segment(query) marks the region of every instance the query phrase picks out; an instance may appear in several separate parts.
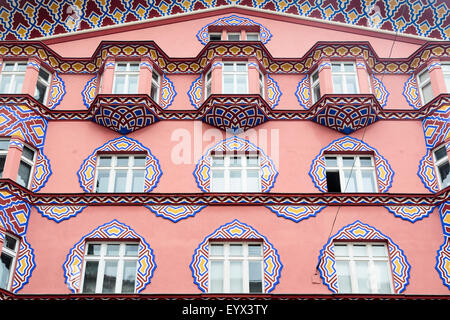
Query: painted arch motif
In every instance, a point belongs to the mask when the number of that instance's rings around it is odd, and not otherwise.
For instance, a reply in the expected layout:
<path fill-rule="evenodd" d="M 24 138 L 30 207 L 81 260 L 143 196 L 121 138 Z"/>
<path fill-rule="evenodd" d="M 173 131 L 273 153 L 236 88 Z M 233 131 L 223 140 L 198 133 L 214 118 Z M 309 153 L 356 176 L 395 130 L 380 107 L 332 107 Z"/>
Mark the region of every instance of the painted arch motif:
<path fill-rule="evenodd" d="M 392 272 L 393 285 L 394 293 L 398 294 L 404 291 L 406 286 L 409 284 L 409 278 L 410 266 L 402 250 L 387 236 L 383 234 L 375 228 L 363 223 L 359 221 L 357 221 L 344 227 L 328 240 L 328 241 L 320 252 L 318 269 L 324 284 L 334 293 L 338 293 L 338 288 L 337 273 L 335 267 L 335 261 L 333 243 L 336 240 L 346 240 L 369 241 L 378 240 L 387 242 L 388 249 Z"/>
<path fill-rule="evenodd" d="M 101 239 L 108 240 L 110 239 L 139 240 L 138 258 L 135 288 L 136 293 L 141 292 L 150 282 L 156 267 L 155 258 L 152 250 L 149 245 L 144 239 L 128 226 L 116 220 L 114 220 L 97 228 L 82 238 L 69 252 L 63 266 L 65 281 L 69 288 L 74 293 L 79 293 L 81 289 L 82 266 L 83 264 L 86 241 L 88 239 Z"/>
<path fill-rule="evenodd" d="M 268 192 L 274 185 L 278 173 L 272 160 L 259 148 L 247 140 L 234 136 L 219 143 L 208 150 L 198 163 L 193 173 L 199 188 L 204 192 L 210 192 L 211 170 L 212 160 L 211 153 L 212 151 L 225 153 L 230 152 L 236 152 L 257 151 L 260 158 L 260 170 L 261 192 Z"/>
<path fill-rule="evenodd" d="M 97 156 L 97 152 L 134 152 L 138 151 L 147 153 L 146 162 L 146 168 L 145 177 L 144 192 L 150 192 L 157 184 L 162 173 L 158 160 L 152 155 L 151 151 L 136 140 L 123 136 L 122 136 L 106 143 L 102 146 L 94 150 L 92 154 L 82 163 L 81 167 L 77 173 L 79 178 L 80 185 L 85 192 L 93 192 L 94 188 L 94 181 L 96 168 Z"/>
<path fill-rule="evenodd" d="M 267 239 L 267 238 L 250 226 L 235 219 L 235 220 L 218 228 L 214 232 L 207 236 L 195 251 L 190 266 L 194 280 L 194 282 L 202 292 L 208 292 L 208 285 L 209 274 L 208 263 L 209 251 L 208 244 L 210 240 L 239 239 L 237 240 L 258 239 L 263 241 L 264 288 L 264 292 L 268 293 L 272 291 L 278 283 L 281 271 L 283 267 L 281 263 L 280 258 L 277 251 Z"/>
<path fill-rule="evenodd" d="M 315 186 L 322 192 L 327 192 L 326 170 L 325 159 L 325 154 L 327 151 L 340 152 L 373 152 L 377 181 L 379 192 L 387 192 L 392 184 L 394 173 L 386 159 L 378 153 L 378 151 L 364 142 L 358 139 L 347 136 L 336 140 L 320 151 L 319 155 L 314 158 L 309 174 L 311 177 Z"/>

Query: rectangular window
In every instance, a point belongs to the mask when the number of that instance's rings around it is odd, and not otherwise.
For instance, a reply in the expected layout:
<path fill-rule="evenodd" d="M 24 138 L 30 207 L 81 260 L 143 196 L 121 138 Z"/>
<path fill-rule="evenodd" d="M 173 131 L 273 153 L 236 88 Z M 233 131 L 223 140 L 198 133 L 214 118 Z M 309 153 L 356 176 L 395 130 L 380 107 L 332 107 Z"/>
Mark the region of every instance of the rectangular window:
<path fill-rule="evenodd" d="M 152 75 L 151 94 L 151 98 L 157 103 L 159 102 L 160 90 L 160 78 L 161 78 L 158 72 L 154 70 L 153 69 Z"/>
<path fill-rule="evenodd" d="M 222 36 L 221 33 L 210 33 L 209 36 L 209 40 L 212 41 L 220 41 Z"/>
<path fill-rule="evenodd" d="M 9 146 L 9 140 L 5 139 L 0 139 L 0 178 L 4 177 L 3 176 L 3 173 L 6 160 Z"/>
<path fill-rule="evenodd" d="M 259 89 L 261 97 L 265 98 L 263 97 L 265 97 L 264 93 L 265 95 L 265 79 L 264 75 L 260 72 L 259 73 Z"/>
<path fill-rule="evenodd" d="M 311 90 L 312 102 L 313 104 L 319 100 L 321 96 L 320 89 L 319 75 L 319 71 L 317 70 L 311 74 Z"/>
<path fill-rule="evenodd" d="M 372 156 L 368 155 L 326 155 L 325 158 L 326 167 L 327 187 L 328 192 L 345 192 L 349 193 L 356 192 L 369 192 L 367 193 L 377 192 L 376 173 Z"/>
<path fill-rule="evenodd" d="M 223 80 L 222 85 L 224 94 L 248 94 L 248 78 L 247 63 L 243 62 L 225 62 L 223 65 Z"/>
<path fill-rule="evenodd" d="M 206 73 L 205 78 L 205 99 L 206 99 L 211 95 L 212 89 L 211 90 L 212 71 L 210 71 Z"/>
<path fill-rule="evenodd" d="M 9 290 L 11 283 L 15 265 L 19 244 L 19 240 L 16 238 L 6 234 L 3 244 L 3 247 L 1 251 L 0 262 L 0 288 L 7 290 Z"/>
<path fill-rule="evenodd" d="M 0 76 L 0 93 L 5 94 L 18 94 L 22 93 L 22 88 L 26 70 L 27 62 L 5 62 L 4 63 Z"/>
<path fill-rule="evenodd" d="M 357 94 L 359 93 L 357 73 L 354 63 L 350 62 L 332 62 L 332 74 L 333 92 L 337 94 Z"/>
<path fill-rule="evenodd" d="M 118 62 L 115 67 L 113 89 L 113 94 L 138 94 L 139 69 L 139 62 Z"/>
<path fill-rule="evenodd" d="M 127 192 L 144 192 L 144 187 L 146 164 L 146 155 L 99 155 L 97 164 L 95 192 L 103 193 L 112 192 L 116 193 Z"/>
<path fill-rule="evenodd" d="M 362 293 L 389 294 L 393 292 L 391 268 L 386 244 L 382 243 L 347 243 L 335 242 L 334 245 L 335 264 L 337 275 L 339 293 Z"/>
<path fill-rule="evenodd" d="M 24 145 L 19 166 L 19 169 L 17 178 L 17 182 L 22 186 L 26 188 L 29 188 L 34 167 L 35 162 L 36 152 L 30 148 Z"/>
<path fill-rule="evenodd" d="M 228 35 L 227 36 L 229 41 L 240 41 L 241 39 L 241 34 L 239 33 L 228 33 Z"/>
<path fill-rule="evenodd" d="M 209 242 L 209 278 L 209 293 L 263 293 L 263 264 L 262 260 L 263 252 L 263 247 L 262 243 L 256 242 L 246 242 L 248 243 L 234 242 L 223 243 L 217 242 Z"/>
<path fill-rule="evenodd" d="M 446 93 L 450 93 L 450 63 L 445 63 L 441 65 L 442 71 L 443 72 L 444 80 L 446 87 Z"/>
<path fill-rule="evenodd" d="M 84 272 L 82 288 L 82 293 L 134 293 L 135 289 L 136 275 L 139 243 L 135 242 L 126 242 L 128 243 L 117 242 L 105 243 L 107 242 L 95 243 L 87 243 L 84 259 Z"/>
<path fill-rule="evenodd" d="M 259 33 L 246 33 L 246 40 L 251 41 L 259 41 Z"/>
<path fill-rule="evenodd" d="M 433 155 L 434 159 L 435 167 L 437 174 L 440 188 L 443 189 L 450 185 L 450 165 L 448 156 L 445 145 L 443 145 L 434 150 Z"/>
<path fill-rule="evenodd" d="M 46 104 L 50 86 L 51 78 L 51 74 L 45 70 L 41 68 L 40 69 L 38 75 L 34 97 L 36 100 L 45 105 Z"/>
<path fill-rule="evenodd" d="M 422 103 L 425 104 L 432 100 L 433 99 L 433 95 L 431 83 L 431 80 L 429 76 L 428 70 L 426 69 L 417 76 L 417 80 L 419 89 L 421 95 Z"/>
<path fill-rule="evenodd" d="M 216 155 L 212 156 L 212 165 L 211 192 L 260 192 L 261 188 L 260 177 L 260 171 L 259 158 L 257 154 L 253 155 L 245 155 L 234 154 L 230 155 Z"/>

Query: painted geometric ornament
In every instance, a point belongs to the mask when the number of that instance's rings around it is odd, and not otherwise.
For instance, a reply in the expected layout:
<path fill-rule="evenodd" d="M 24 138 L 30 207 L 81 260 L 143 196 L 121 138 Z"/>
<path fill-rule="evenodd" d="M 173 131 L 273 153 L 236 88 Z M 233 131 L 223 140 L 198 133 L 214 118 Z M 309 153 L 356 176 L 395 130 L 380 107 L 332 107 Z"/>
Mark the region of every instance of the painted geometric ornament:
<path fill-rule="evenodd" d="M 316 156 L 312 162 L 311 168 L 309 174 L 312 179 L 315 186 L 322 192 L 327 192 L 326 166 L 325 161 L 325 156 L 326 152 L 339 152 L 348 153 L 369 152 L 373 153 L 378 187 L 379 192 L 387 192 L 392 184 L 394 173 L 386 159 L 378 153 L 378 152 L 375 148 L 371 147 L 364 142 L 358 139 L 347 136 L 342 138 L 341 138 L 334 141 L 320 151 L 319 155 Z"/>
<path fill-rule="evenodd" d="M 97 156 L 99 153 L 106 152 L 110 153 L 113 152 L 121 153 L 134 152 L 141 152 L 146 154 L 144 192 L 149 192 L 156 187 L 162 173 L 159 162 L 152 154 L 150 150 L 137 141 L 126 136 L 122 136 L 106 143 L 102 146 L 94 150 L 92 154 L 83 162 L 77 174 L 79 178 L 80 185 L 85 192 L 94 192 L 94 182 L 97 160 Z"/>
<path fill-rule="evenodd" d="M 242 17 L 235 15 L 232 15 L 218 19 L 211 23 L 205 26 L 197 33 L 197 37 L 200 42 L 205 45 L 209 42 L 209 32 L 208 28 L 211 26 L 259 26 L 259 41 L 265 44 L 269 41 L 272 36 L 268 29 L 262 25 L 248 18 Z"/>
<path fill-rule="evenodd" d="M 208 150 L 198 163 L 193 173 L 199 188 L 204 192 L 211 192 L 211 180 L 212 152 L 225 154 L 230 153 L 248 152 L 250 151 L 257 152 L 259 157 L 260 172 L 261 192 L 268 192 L 274 185 L 278 172 L 275 167 L 274 162 L 258 147 L 253 144 L 249 141 L 235 136 L 232 137 L 220 142 Z"/>
<path fill-rule="evenodd" d="M 281 271 L 283 267 L 281 263 L 280 258 L 277 251 L 270 242 L 268 242 L 267 238 L 259 233 L 252 227 L 235 219 L 231 222 L 220 227 L 211 234 L 207 236 L 194 252 L 193 259 L 190 266 L 195 283 L 202 292 L 208 292 L 209 282 L 209 241 L 214 240 L 227 240 L 231 239 L 240 240 L 260 240 L 263 244 L 263 260 L 264 278 L 263 293 L 270 293 L 278 283 Z"/>
<path fill-rule="evenodd" d="M 388 252 L 391 266 L 393 283 L 393 289 L 396 294 L 403 292 L 409 283 L 409 278 L 410 266 L 403 252 L 391 239 L 372 227 L 359 221 L 357 221 L 344 227 L 333 236 L 329 240 L 320 252 L 318 269 L 324 284 L 334 293 L 339 293 L 337 274 L 335 266 L 334 243 L 336 240 L 351 241 L 382 241 L 387 244 Z"/>
<path fill-rule="evenodd" d="M 109 240 L 120 239 L 126 241 L 132 240 L 139 241 L 138 257 L 136 274 L 135 291 L 137 293 L 141 292 L 150 282 L 156 267 L 155 258 L 152 250 L 149 245 L 144 239 L 128 226 L 116 220 L 114 220 L 97 228 L 82 238 L 70 251 L 63 266 L 65 281 L 69 288 L 74 293 L 81 293 L 81 285 L 82 267 L 85 254 L 86 242 L 89 240 Z"/>

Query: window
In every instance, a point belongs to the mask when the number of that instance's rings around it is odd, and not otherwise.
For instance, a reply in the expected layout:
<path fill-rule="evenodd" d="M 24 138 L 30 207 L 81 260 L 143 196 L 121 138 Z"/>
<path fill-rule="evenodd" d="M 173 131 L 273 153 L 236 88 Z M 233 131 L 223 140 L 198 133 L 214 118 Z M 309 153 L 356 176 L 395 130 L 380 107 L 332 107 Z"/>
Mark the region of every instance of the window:
<path fill-rule="evenodd" d="M 434 150 L 433 152 L 434 162 L 436 170 L 438 177 L 439 184 L 441 189 L 443 189 L 450 185 L 450 165 L 445 145 L 443 145 Z"/>
<path fill-rule="evenodd" d="M 135 289 L 136 275 L 139 243 L 133 242 L 124 243 L 118 242 L 114 242 L 108 243 L 104 242 L 96 243 L 87 243 L 84 259 L 84 272 L 82 288 L 82 293 L 134 293 Z"/>
<path fill-rule="evenodd" d="M 98 157 L 96 177 L 95 191 L 104 193 L 107 192 L 143 192 L 144 188 L 145 173 L 146 167 L 146 155 L 100 155 Z"/>
<path fill-rule="evenodd" d="M 159 102 L 160 88 L 160 77 L 159 73 L 154 70 L 153 69 L 152 75 L 151 94 L 151 98 L 157 103 Z"/>
<path fill-rule="evenodd" d="M 224 243 L 214 242 L 209 242 L 209 262 L 210 266 L 209 281 L 209 293 L 263 293 L 263 280 L 262 243 L 254 242 L 243 243 L 233 242 Z"/>
<path fill-rule="evenodd" d="M 312 73 L 311 78 L 311 90 L 312 102 L 313 104 L 319 100 L 321 96 L 320 91 L 319 72 L 317 69 L 316 71 Z"/>
<path fill-rule="evenodd" d="M 239 33 L 228 33 L 227 36 L 229 41 L 240 41 L 241 39 L 241 34 Z"/>
<path fill-rule="evenodd" d="M 51 74 L 45 70 L 41 68 L 39 70 L 34 97 L 36 100 L 45 105 L 47 101 L 51 79 Z"/>
<path fill-rule="evenodd" d="M 328 192 L 377 192 L 375 169 L 372 156 L 366 155 L 326 155 L 325 158 L 326 167 L 327 187 Z"/>
<path fill-rule="evenodd" d="M 263 74 L 264 73 L 259 72 L 259 89 L 261 97 L 265 98 L 265 89 L 264 91 L 265 83 L 265 78 Z"/>
<path fill-rule="evenodd" d="M 220 41 L 222 36 L 221 33 L 209 33 L 209 40 L 212 41 Z"/>
<path fill-rule="evenodd" d="M 114 74 L 113 93 L 116 94 L 137 94 L 138 90 L 139 70 L 139 63 L 135 62 L 117 62 Z"/>
<path fill-rule="evenodd" d="M 2 178 L 7 155 L 9 146 L 9 140 L 0 140 L 0 178 Z"/>
<path fill-rule="evenodd" d="M 358 80 L 356 70 L 354 63 L 350 62 L 332 62 L 332 80 L 334 93 L 339 94 L 355 94 L 359 93 L 358 84 Z"/>
<path fill-rule="evenodd" d="M 2 71 L 0 75 L 0 93 L 7 94 L 18 94 L 22 93 L 22 87 L 25 75 L 27 63 L 25 62 L 5 62 Z"/>
<path fill-rule="evenodd" d="M 212 71 L 208 71 L 206 74 L 205 79 L 205 99 L 209 97 L 211 95 L 212 89 L 211 90 Z"/>
<path fill-rule="evenodd" d="M 444 78 L 444 80 L 446 87 L 446 92 L 449 93 L 450 93 L 450 63 L 444 63 L 446 64 L 442 64 L 441 66 Z"/>
<path fill-rule="evenodd" d="M 246 40 L 251 41 L 259 41 L 259 33 L 246 33 Z"/>
<path fill-rule="evenodd" d="M 4 289 L 9 290 L 11 283 L 13 272 L 15 266 L 16 258 L 18 250 L 19 240 L 16 238 L 6 234 L 3 244 L 3 247 L 1 251 L 0 262 L 0 288 Z"/>
<path fill-rule="evenodd" d="M 428 70 L 424 70 L 424 71 L 420 73 L 417 77 L 419 90 L 421 95 L 423 105 L 424 104 L 425 104 L 432 100 L 433 96 L 431 81 L 429 75 Z"/>
<path fill-rule="evenodd" d="M 244 62 L 224 62 L 223 71 L 223 94 L 248 94 L 248 79 L 247 64 Z"/>
<path fill-rule="evenodd" d="M 17 178 L 17 182 L 22 186 L 26 188 L 29 188 L 29 184 L 30 184 L 34 166 L 35 162 L 36 152 L 30 148 L 24 145 L 19 166 L 19 169 Z"/>
<path fill-rule="evenodd" d="M 260 173 L 259 158 L 257 154 L 253 155 L 245 155 L 234 154 L 230 155 L 212 155 L 212 168 L 211 191 L 214 192 L 260 192 L 261 187 L 260 182 Z"/>
<path fill-rule="evenodd" d="M 339 293 L 371 293 L 388 294 L 393 292 L 391 271 L 389 258 L 386 245 L 383 243 L 347 243 L 335 242 L 334 245 L 335 264 L 337 275 Z"/>

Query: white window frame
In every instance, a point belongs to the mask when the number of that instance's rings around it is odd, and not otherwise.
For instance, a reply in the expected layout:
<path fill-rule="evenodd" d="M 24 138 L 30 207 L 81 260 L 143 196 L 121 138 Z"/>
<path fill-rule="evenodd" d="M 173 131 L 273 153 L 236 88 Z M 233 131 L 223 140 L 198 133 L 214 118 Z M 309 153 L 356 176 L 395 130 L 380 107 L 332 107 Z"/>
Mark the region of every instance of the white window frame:
<path fill-rule="evenodd" d="M 433 94 L 431 80 L 427 67 L 425 69 L 418 73 L 416 79 L 417 79 L 417 83 L 420 94 L 422 104 L 426 104 L 427 103 L 433 99 Z M 427 101 L 425 101 L 425 97 L 423 92 L 423 88 L 429 84 L 430 85 L 431 93 L 432 97 Z M 422 81 L 420 79 L 422 75 L 427 74 L 428 76 L 426 80 Z"/>
<path fill-rule="evenodd" d="M 146 159 L 147 154 L 141 153 L 137 154 L 97 154 L 97 160 L 95 177 L 94 192 L 100 192 L 97 189 L 97 182 L 99 171 L 109 171 L 108 188 L 107 193 L 120 193 L 117 191 L 115 191 L 115 187 L 116 172 L 119 170 L 126 170 L 127 172 L 126 179 L 125 192 L 129 193 L 134 192 L 144 192 L 144 190 L 136 191 L 132 191 L 133 171 L 142 170 L 144 171 L 144 183 L 143 187 L 145 187 L 145 174 L 146 166 L 140 166 L 134 167 L 135 157 L 143 157 Z M 111 166 L 100 166 L 100 161 L 102 157 L 111 157 Z M 117 161 L 119 157 L 128 157 L 128 165 L 123 167 L 117 165 Z"/>
<path fill-rule="evenodd" d="M 38 77 L 34 96 L 37 101 L 38 99 L 36 96 L 38 91 L 37 87 L 39 83 L 45 87 L 45 91 L 42 103 L 44 105 L 46 105 L 48 99 L 50 87 L 52 79 L 52 73 L 43 68 L 39 68 L 39 73 L 44 72 L 45 73 L 48 75 L 48 80 L 46 80 L 39 74 Z"/>
<path fill-rule="evenodd" d="M 0 84 L 4 76 L 12 76 L 11 80 L 7 89 L 6 92 L 0 92 L 3 94 L 18 94 L 22 93 L 23 83 L 24 82 L 27 65 L 27 61 L 3 61 L 2 71 L 0 74 Z M 22 84 L 19 91 L 17 92 L 16 93 L 13 89 L 16 87 L 17 77 L 22 76 Z M 10 65 L 12 64 L 13 66 L 13 70 L 9 71 L 5 70 L 6 65 Z M 19 70 L 19 65 L 20 65 L 24 66 L 24 70 Z"/>
<path fill-rule="evenodd" d="M 433 160 L 436 173 L 439 186 L 439 189 L 443 189 L 447 187 L 450 183 L 446 185 L 443 184 L 442 178 L 440 174 L 439 167 L 447 162 L 448 164 L 449 162 L 448 154 L 446 151 L 446 145 L 444 142 L 444 144 L 437 146 L 439 147 L 434 148 L 432 152 L 433 156 Z M 438 160 L 436 157 L 436 152 L 442 148 L 444 148 L 445 152 L 445 156 L 442 158 Z"/>
<path fill-rule="evenodd" d="M 339 289 L 339 293 L 355 293 L 359 294 L 368 293 L 379 293 L 379 289 L 377 286 L 377 279 L 375 269 L 374 262 L 385 262 L 389 271 L 389 275 L 387 275 L 389 282 L 390 292 L 384 294 L 392 294 L 394 291 L 391 266 L 388 248 L 387 244 L 383 242 L 345 242 L 335 241 L 333 244 L 333 249 L 336 253 L 335 245 L 347 246 L 348 256 L 337 256 L 335 253 L 335 263 L 337 273 L 338 269 L 337 261 L 345 261 L 349 262 L 351 288 L 351 292 L 343 292 Z M 368 267 L 369 285 L 371 292 L 360 292 L 358 285 L 358 280 L 355 263 L 357 261 L 367 261 L 369 265 Z M 375 256 L 373 252 L 373 246 L 383 246 L 386 254 L 385 256 Z M 366 248 L 367 255 L 363 256 L 357 256 L 354 252 L 355 246 L 365 246 Z"/>
<path fill-rule="evenodd" d="M 212 244 L 217 245 L 223 245 L 223 255 L 211 255 L 211 249 L 209 251 L 210 253 L 208 257 L 208 271 L 212 270 L 211 266 L 213 261 L 223 261 L 223 271 L 222 280 L 223 292 L 213 292 L 211 286 L 211 273 L 209 274 L 208 289 L 208 293 L 250 293 L 249 278 L 249 261 L 259 261 L 261 264 L 262 293 L 265 293 L 264 282 L 264 264 L 263 257 L 264 243 L 259 241 L 244 241 L 246 242 L 238 241 L 230 241 L 226 242 L 220 241 L 209 241 L 208 247 L 211 248 Z M 231 292 L 230 285 L 230 261 L 242 261 L 242 292 Z M 260 245 L 261 251 L 261 256 L 250 256 L 248 249 L 249 245 Z M 242 245 L 242 255 L 238 256 L 234 256 L 230 254 L 230 245 Z"/>
<path fill-rule="evenodd" d="M 241 39 L 241 33 L 239 32 L 231 32 L 227 33 L 227 40 L 230 41 L 240 41 Z M 230 35 L 232 36 L 236 36 L 239 38 L 235 40 L 230 40 Z"/>
<path fill-rule="evenodd" d="M 139 83 L 140 67 L 140 63 L 136 61 L 117 61 L 116 60 L 115 65 L 113 84 L 113 88 L 112 93 L 114 94 L 118 94 L 116 90 L 117 90 L 117 76 L 125 76 L 124 85 L 125 86 L 123 90 L 126 94 L 136 94 L 138 93 Z M 130 92 L 129 83 L 130 77 L 137 77 L 136 92 Z M 118 70 L 119 64 L 123 65 L 124 63 L 126 66 L 126 70 Z M 137 65 L 137 70 L 131 70 L 131 65 Z"/>
<path fill-rule="evenodd" d="M 138 245 L 138 251 L 139 249 L 139 242 L 135 241 L 89 241 L 85 243 L 85 251 L 84 255 L 80 291 L 84 294 L 84 286 L 87 261 L 98 261 L 97 275 L 95 291 L 95 294 L 102 293 L 104 279 L 105 267 L 105 261 L 118 261 L 116 276 L 115 291 L 114 293 L 122 293 L 124 262 L 127 261 L 136 261 L 135 283 L 136 285 L 137 278 L 138 258 L 138 254 L 135 256 L 125 256 L 126 245 L 129 244 Z M 107 256 L 107 246 L 112 244 L 119 245 L 119 256 Z M 96 245 L 100 245 L 100 255 L 88 255 L 88 248 L 90 244 Z M 135 287 L 133 292 L 135 294 Z"/>
<path fill-rule="evenodd" d="M 363 171 L 371 171 L 372 173 L 373 180 L 375 184 L 375 189 L 373 193 L 378 193 L 378 183 L 376 173 L 376 168 L 373 155 L 367 154 L 325 154 L 325 164 L 327 157 L 335 157 L 337 161 L 337 166 L 330 166 L 326 164 L 326 171 L 329 172 L 339 172 L 339 177 L 340 183 L 341 193 L 347 193 L 370 192 L 368 191 L 362 191 L 363 181 L 361 173 Z M 347 180 L 345 179 L 344 170 L 351 170 L 351 176 L 356 176 L 356 191 L 346 191 L 347 184 Z M 355 159 L 353 167 L 348 167 L 344 166 L 343 161 L 344 157 L 352 157 Z M 372 166 L 368 167 L 361 166 L 360 161 L 360 157 L 370 158 Z"/>
<path fill-rule="evenodd" d="M 448 62 L 444 62 L 446 63 L 441 63 L 441 67 L 443 75 L 445 86 L 446 84 L 446 93 L 450 93 L 450 63 Z"/>
<path fill-rule="evenodd" d="M 6 255 L 12 258 L 11 265 L 11 269 L 9 270 L 8 279 L 7 283 L 5 290 L 10 290 L 16 265 L 17 256 L 20 245 L 20 239 L 10 234 L 6 233 L 4 241 L 3 246 L 0 251 L 0 255 Z M 6 247 L 6 237 L 9 237 L 15 240 L 15 245 L 14 249 L 13 249 Z"/>
<path fill-rule="evenodd" d="M 258 32 L 246 32 L 246 40 L 251 41 L 260 41 L 260 33 Z M 257 39 L 255 40 L 248 39 L 249 37 L 249 35 L 254 36 L 256 36 Z"/>
<path fill-rule="evenodd" d="M 238 93 L 241 94 L 248 94 L 249 90 L 248 75 L 248 66 L 247 62 L 243 61 L 240 62 L 238 61 L 233 62 L 229 61 L 225 61 L 227 62 L 223 62 L 222 77 L 222 93 L 225 94 L 238 94 L 237 91 L 238 86 L 237 84 L 237 80 L 238 76 L 245 76 L 246 82 L 246 89 L 244 93 Z M 226 93 L 225 92 L 225 77 L 227 76 L 232 76 L 233 78 L 233 88 L 232 92 Z M 237 65 L 240 64 L 245 64 L 245 71 L 237 71 Z M 228 64 L 232 64 L 233 66 L 233 70 L 231 71 L 225 71 L 225 65 Z"/>
<path fill-rule="evenodd" d="M 211 192 L 261 192 L 261 188 L 260 157 L 258 153 L 252 154 L 247 154 L 224 153 L 220 154 L 215 154 L 211 155 L 211 178 L 210 182 L 211 188 L 210 187 Z M 258 191 L 248 191 L 247 176 L 249 170 L 258 170 Z M 241 183 L 242 189 L 239 191 L 231 191 L 231 184 L 230 171 L 233 170 L 239 170 L 241 175 Z M 214 178 L 214 171 L 222 171 L 224 179 L 224 191 L 217 191 L 217 187 Z M 214 166 L 214 157 L 224 157 L 224 166 Z M 241 166 L 230 166 L 230 161 L 232 157 L 236 157 L 240 158 Z M 257 157 L 257 165 L 252 166 L 248 165 L 247 157 Z"/>
<path fill-rule="evenodd" d="M 212 70 L 209 70 L 205 75 L 205 100 L 211 95 L 212 91 Z"/>
<path fill-rule="evenodd" d="M 265 98 L 265 75 L 260 71 L 258 71 L 258 78 L 259 84 L 260 94 L 262 98 Z"/>
<path fill-rule="evenodd" d="M 312 73 L 311 74 L 310 80 L 311 94 L 312 104 L 313 104 L 319 100 L 321 96 L 316 96 L 314 89 L 317 87 L 319 88 L 319 94 L 320 92 L 320 84 L 319 73 L 319 69 L 317 69 Z M 317 75 L 317 79 L 315 80 L 314 81 L 314 76 Z"/>
<path fill-rule="evenodd" d="M 156 96 L 154 97 L 152 96 L 151 98 L 157 103 L 159 103 L 160 94 L 161 84 L 161 74 L 154 69 L 153 68 L 152 75 L 151 90 L 150 94 L 152 95 L 152 91 L 154 87 L 156 91 Z"/>
<path fill-rule="evenodd" d="M 333 61 L 331 62 L 332 66 L 332 78 L 333 92 L 337 94 L 359 94 L 360 90 L 358 80 L 358 76 L 356 66 L 354 62 L 348 61 Z M 342 79 L 342 86 L 343 92 L 339 93 L 338 93 L 334 87 L 333 78 L 335 76 L 340 76 Z M 355 81 L 356 92 L 349 92 L 347 86 L 347 78 L 351 78 L 349 77 L 354 77 Z M 344 64 L 352 64 L 353 66 L 353 71 L 351 72 L 347 71 L 344 71 Z M 333 71 L 333 64 L 339 64 L 340 71 Z"/>
<path fill-rule="evenodd" d="M 34 174 L 35 166 L 37 155 L 37 151 L 33 148 L 27 145 L 24 145 L 23 148 L 20 160 L 19 169 L 20 171 L 20 167 L 23 163 L 27 165 L 31 166 L 30 172 L 27 185 L 23 185 L 23 184 L 19 182 L 19 174 L 18 172 L 17 182 L 22 186 L 26 188 L 29 188 L 33 179 L 32 179 Z M 33 158 L 32 160 L 24 156 L 24 152 L 25 148 L 27 148 L 33 152 Z"/>
<path fill-rule="evenodd" d="M 0 157 L 4 157 L 4 163 L 5 165 L 9 149 L 9 139 L 4 139 L 0 138 L 0 142 L 6 142 L 7 145 L 5 150 L 0 149 Z M 2 178 L 3 174 L 4 166 L 2 169 L 2 172 L 0 172 L 0 178 Z"/>

